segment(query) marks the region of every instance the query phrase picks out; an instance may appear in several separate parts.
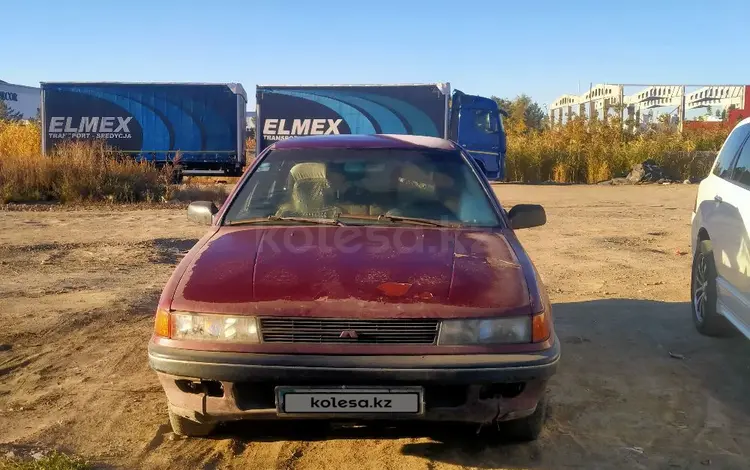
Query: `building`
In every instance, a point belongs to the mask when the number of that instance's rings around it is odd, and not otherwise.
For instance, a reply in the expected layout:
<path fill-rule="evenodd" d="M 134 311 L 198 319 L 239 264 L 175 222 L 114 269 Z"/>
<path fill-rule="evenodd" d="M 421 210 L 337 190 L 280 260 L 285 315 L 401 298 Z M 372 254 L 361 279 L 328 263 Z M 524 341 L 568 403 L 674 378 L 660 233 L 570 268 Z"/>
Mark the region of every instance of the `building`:
<path fill-rule="evenodd" d="M 750 86 L 742 85 L 715 85 L 703 86 L 691 92 L 686 91 L 686 85 L 647 85 L 599 84 L 594 86 L 586 93 L 579 95 L 566 94 L 559 97 L 550 108 L 550 119 L 553 124 L 562 123 L 575 116 L 598 117 L 603 119 L 620 109 L 624 116 L 637 124 L 647 123 L 646 115 L 655 109 L 667 109 L 676 111 L 677 121 L 686 122 L 686 111 L 701 112 L 712 109 L 727 109 L 727 123 L 732 125 L 750 114 Z M 638 92 L 627 95 L 624 91 L 625 86 L 638 87 Z M 715 118 L 707 118 L 702 121 L 710 121 Z"/>
<path fill-rule="evenodd" d="M 0 80 L 0 98 L 11 112 L 17 112 L 21 114 L 22 119 L 32 119 L 37 117 L 40 108 L 41 96 L 40 88 L 31 87 L 27 86 L 10 84 Z"/>

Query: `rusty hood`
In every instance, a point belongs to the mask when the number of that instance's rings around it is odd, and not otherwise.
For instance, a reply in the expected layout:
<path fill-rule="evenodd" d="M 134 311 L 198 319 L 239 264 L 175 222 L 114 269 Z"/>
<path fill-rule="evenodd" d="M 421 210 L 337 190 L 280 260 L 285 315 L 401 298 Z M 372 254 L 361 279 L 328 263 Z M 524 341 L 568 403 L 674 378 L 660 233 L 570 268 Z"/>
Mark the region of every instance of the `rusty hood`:
<path fill-rule="evenodd" d="M 505 232 L 467 229 L 408 227 L 334 227 L 330 226 L 266 227 L 223 227 L 203 246 L 184 259 L 184 272 L 174 288 L 171 309 L 211 313 L 276 314 L 340 317 L 376 316 L 445 317 L 531 313 L 530 297 L 526 274 Z"/>

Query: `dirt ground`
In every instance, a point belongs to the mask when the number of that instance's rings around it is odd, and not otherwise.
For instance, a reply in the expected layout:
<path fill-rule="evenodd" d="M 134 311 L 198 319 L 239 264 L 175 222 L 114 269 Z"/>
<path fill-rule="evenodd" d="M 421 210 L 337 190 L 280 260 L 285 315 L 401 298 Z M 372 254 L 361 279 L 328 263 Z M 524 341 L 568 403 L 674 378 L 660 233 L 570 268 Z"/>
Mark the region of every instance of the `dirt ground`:
<path fill-rule="evenodd" d="M 563 349 L 562 365 L 550 386 L 551 402 L 546 430 L 538 442 L 529 444 L 499 443 L 472 428 L 423 424 L 345 428 L 294 423 L 229 425 L 210 439 L 178 439 L 172 434 L 167 419 L 165 398 L 147 364 L 146 347 L 158 294 L 176 263 L 205 230 L 186 221 L 184 209 L 93 211 L 0 212 L 0 457 L 9 450 L 57 449 L 81 455 L 104 468 L 241 468 L 314 470 L 359 468 L 404 470 L 461 468 L 716 469 L 750 469 L 750 342 L 740 337 L 721 339 L 701 337 L 692 327 L 689 303 L 689 226 L 696 185 L 632 187 L 500 185 L 495 188 L 506 207 L 521 202 L 542 203 L 548 211 L 548 225 L 518 233 L 548 285 Z"/>

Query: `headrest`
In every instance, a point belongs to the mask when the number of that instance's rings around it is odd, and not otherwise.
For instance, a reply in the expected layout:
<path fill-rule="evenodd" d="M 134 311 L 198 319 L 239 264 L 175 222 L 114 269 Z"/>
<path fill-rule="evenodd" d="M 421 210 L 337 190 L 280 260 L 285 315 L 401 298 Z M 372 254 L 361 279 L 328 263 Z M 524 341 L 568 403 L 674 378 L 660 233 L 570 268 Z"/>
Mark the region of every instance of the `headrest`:
<path fill-rule="evenodd" d="M 290 170 L 290 175 L 294 182 L 308 179 L 321 180 L 326 180 L 326 169 L 325 164 L 318 162 L 307 162 L 295 164 Z"/>

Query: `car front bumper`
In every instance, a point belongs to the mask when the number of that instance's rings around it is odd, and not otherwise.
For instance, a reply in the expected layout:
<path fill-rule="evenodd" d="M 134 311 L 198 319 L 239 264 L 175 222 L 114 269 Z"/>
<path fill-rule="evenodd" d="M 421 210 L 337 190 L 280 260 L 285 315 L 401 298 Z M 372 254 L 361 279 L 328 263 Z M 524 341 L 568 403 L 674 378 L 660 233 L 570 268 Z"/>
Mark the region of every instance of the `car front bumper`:
<path fill-rule="evenodd" d="M 550 349 L 535 353 L 509 354 L 392 356 L 373 355 L 369 356 L 268 354 L 211 352 L 170 348 L 150 343 L 149 348 L 149 364 L 156 372 L 165 391 L 173 413 L 198 422 L 214 422 L 247 419 L 275 419 L 287 417 L 277 412 L 275 386 L 319 388 L 421 387 L 423 391 L 424 411 L 418 415 L 404 415 L 408 419 L 416 419 L 484 423 L 522 418 L 534 412 L 548 380 L 556 370 L 560 354 L 557 338 Z M 316 414 L 305 418 L 399 419 L 400 415 L 382 414 L 376 416 Z"/>

